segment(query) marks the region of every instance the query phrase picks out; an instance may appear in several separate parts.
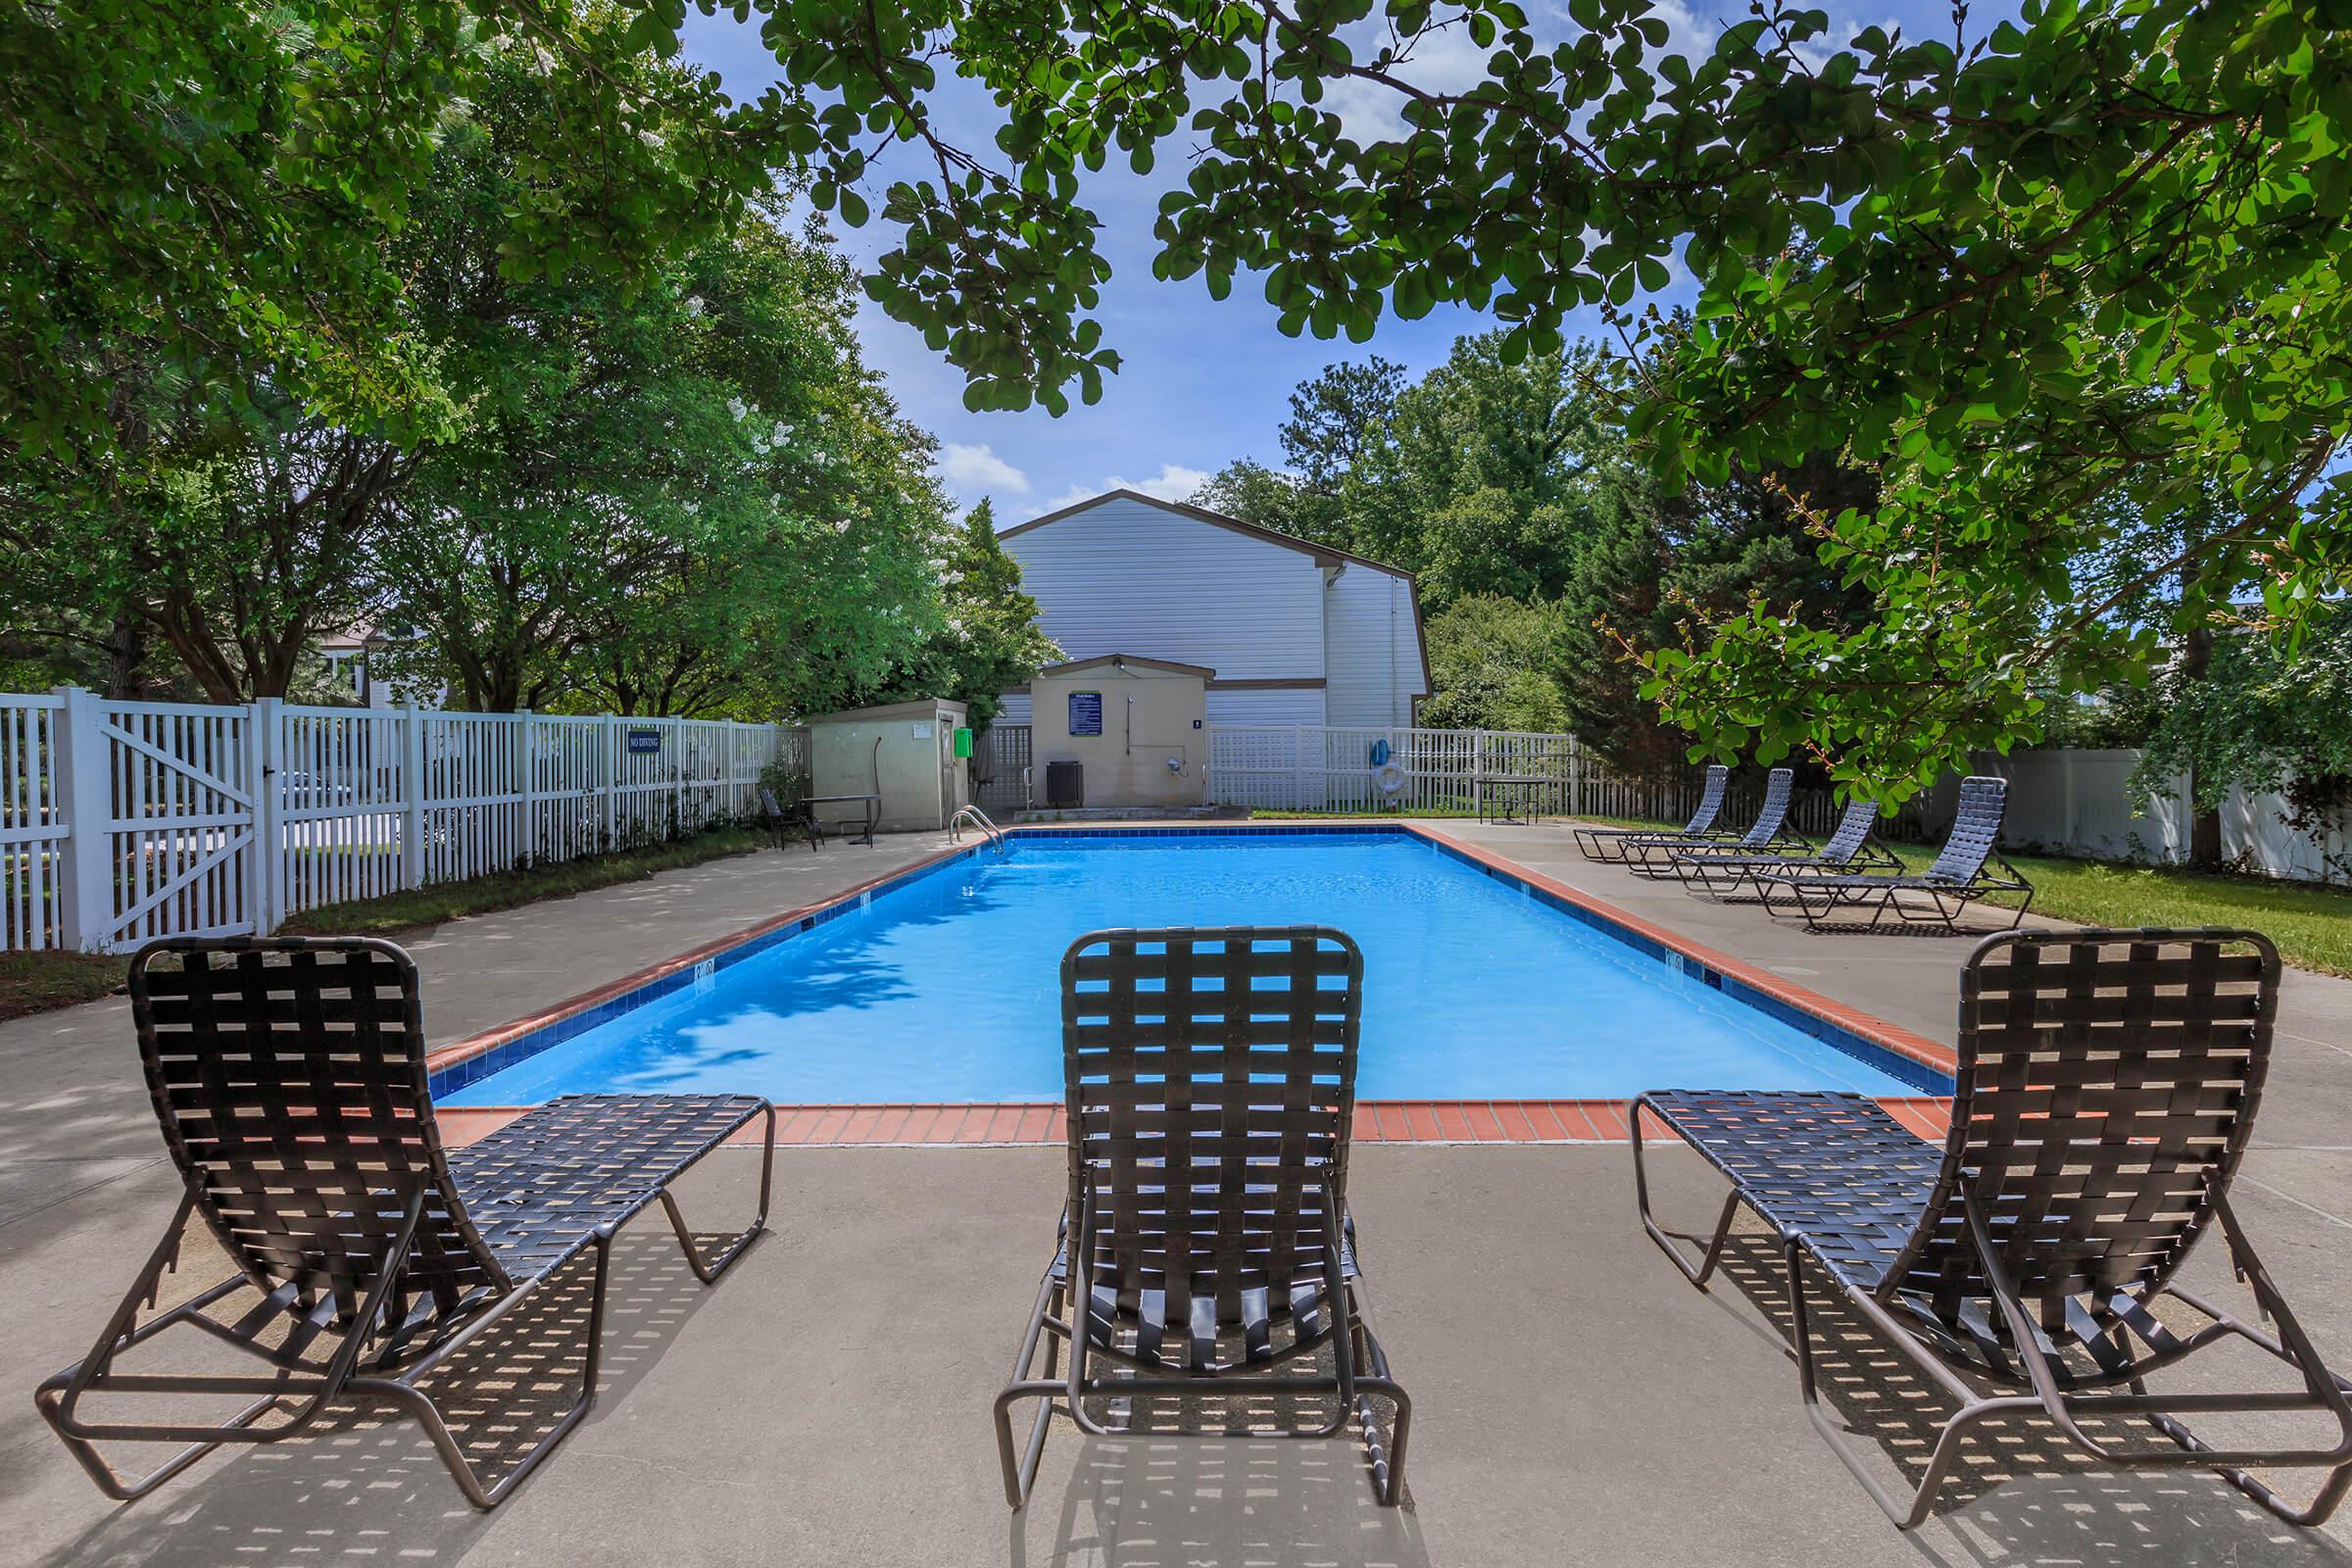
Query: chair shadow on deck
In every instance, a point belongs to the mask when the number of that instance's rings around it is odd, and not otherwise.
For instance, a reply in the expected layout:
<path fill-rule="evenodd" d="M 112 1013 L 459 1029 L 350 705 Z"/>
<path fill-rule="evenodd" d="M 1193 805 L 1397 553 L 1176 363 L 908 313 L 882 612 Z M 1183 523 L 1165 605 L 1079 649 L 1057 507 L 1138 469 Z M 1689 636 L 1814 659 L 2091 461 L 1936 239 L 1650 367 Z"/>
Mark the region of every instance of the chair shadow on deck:
<path fill-rule="evenodd" d="M 2291 1527 L 2268 1515 L 2216 1476 L 2199 1469 L 2130 1473 L 2103 1466 L 2071 1445 L 2052 1422 L 2039 1416 L 1989 1422 L 1972 1443 L 1927 1526 L 1906 1536 L 1886 1527 L 1888 1561 L 1907 1551 L 1938 1564 L 2176 1565 L 2192 1563 L 2352 1564 L 2352 1549 L 2321 1531 Z M 1839 1296 L 1810 1288 L 1807 1297 L 1825 1406 L 1843 1429 L 1875 1445 L 1907 1487 L 1918 1484 L 1951 1403 L 1919 1369 Z M 1790 1365 L 1788 1378 L 1790 1442 L 1821 1453 L 1822 1486 L 1853 1486 L 1801 1418 L 1783 1258 L 1776 1239 L 1750 1219 L 1727 1241 L 1720 1269 L 1769 1324 L 1769 1332 L 1719 1293 L 1726 1311 L 1775 1338 Z M 2143 1442 L 2155 1435 L 2143 1424 L 2096 1418 L 2082 1421 L 2083 1430 L 2096 1438 Z M 1856 1486 L 1854 1499 L 1869 1513 L 1868 1499 Z"/>
<path fill-rule="evenodd" d="M 147 1564 L 159 1568 L 219 1568 L 296 1555 L 325 1560 L 362 1555 L 420 1564 L 457 1561 L 502 1516 L 470 1507 L 416 1421 L 382 1404 L 336 1404 L 312 1430 L 281 1445 L 222 1449 L 147 1500 L 120 1507 L 43 1561 L 47 1565 Z M 488 1485 L 504 1478 L 562 1416 L 578 1393 L 594 1277 L 594 1253 L 585 1251 L 424 1383 Z M 547 1461 L 556 1470 L 582 1457 L 575 1448 L 593 1446 L 599 1418 L 625 1401 L 633 1385 L 662 1356 L 708 1297 L 667 1230 L 639 1226 L 617 1237 L 612 1251 L 597 1405 L 586 1422 Z M 730 1237 L 705 1232 L 696 1239 L 707 1254 Z M 545 1476 L 517 1489 L 519 1500 Z"/>
<path fill-rule="evenodd" d="M 1430 1561 L 1410 1499 L 1397 1508 L 1379 1507 L 1365 1470 L 1360 1433 L 1321 1440 L 1206 1441 L 1170 1435 L 1194 1424 L 1182 1418 L 1152 1422 L 1134 1437 L 1101 1438 L 1077 1434 L 1072 1468 L 1056 1507 L 1046 1483 L 1028 1510 L 1012 1517 L 1008 1561 L 1016 1568 L 1217 1568 L 1246 1564 L 1336 1564 L 1353 1568 L 1427 1568 Z M 1030 1532 L 1053 1518 L 1052 1535 L 1040 1542 Z"/>

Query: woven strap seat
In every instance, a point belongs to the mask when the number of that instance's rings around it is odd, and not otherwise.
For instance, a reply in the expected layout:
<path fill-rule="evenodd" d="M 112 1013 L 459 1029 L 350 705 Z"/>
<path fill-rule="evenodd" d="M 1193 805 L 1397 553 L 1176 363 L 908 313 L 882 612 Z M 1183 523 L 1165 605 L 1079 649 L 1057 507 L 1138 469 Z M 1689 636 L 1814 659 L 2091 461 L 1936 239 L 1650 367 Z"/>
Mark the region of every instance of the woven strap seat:
<path fill-rule="evenodd" d="M 1645 1231 L 1695 1285 L 1706 1286 L 1742 1202 L 1781 1234 L 1802 1394 L 1817 1428 L 1898 1525 L 1917 1525 L 1958 1461 L 1960 1440 L 1979 1423 L 2035 1411 L 2097 1460 L 2132 1470 L 2205 1466 L 2277 1516 L 2302 1525 L 2324 1521 L 2352 1487 L 2352 1384 L 2328 1372 L 2234 1219 L 2227 1198 L 2262 1098 L 2273 1035 L 2280 964 L 2268 940 L 2244 931 L 2140 929 L 2003 933 L 1982 942 L 1963 970 L 1950 1131 L 1940 1148 L 1922 1142 L 1861 1096 L 1805 1092 L 1655 1091 L 1638 1098 L 1632 1114 L 1638 1201 Z M 1804 1271 L 1814 1266 L 1956 1404 L 1908 1496 L 1887 1489 L 1822 1409 Z M 1644 1117 L 1661 1121 L 1733 1183 L 1704 1255 L 1691 1259 L 1652 1216 L 1641 1140 Z M 2148 1391 L 2149 1374 L 2232 1338 L 2287 1364 L 2302 1388 L 2207 1388 L 2166 1396 Z M 2184 1423 L 2184 1412 L 2262 1414 L 2292 1409 L 2333 1418 L 2333 1445 L 2236 1446 L 2209 1442 Z M 2278 1331 L 2261 1331 L 2176 1283 L 2199 1238 L 2222 1229 L 2232 1264 Z M 2309 1503 L 2292 1505 L 2252 1470 L 2310 1466 L 2328 1472 Z M 2140 1417 L 2163 1443 L 2155 1447 L 2085 1429 L 2086 1419 Z M 2176 1331 L 2158 1316 L 2166 1298 L 2184 1303 L 2202 1321 Z M 2031 1392 L 1984 1394 L 1955 1370 Z"/>
<path fill-rule="evenodd" d="M 1108 1435 L 1089 1404 L 1227 1388 L 1250 1399 L 1312 1396 L 1335 1412 L 1306 1428 L 1225 1425 L 1219 1436 L 1329 1437 L 1361 1420 L 1379 1501 L 1399 1501 L 1409 1407 L 1370 1325 L 1345 1195 L 1362 999 L 1363 959 L 1351 938 L 1326 927 L 1102 930 L 1072 942 L 1060 966 L 1069 1183 L 1055 1249 L 996 1417 L 1008 1504 L 1025 1504 L 1054 1411 L 1060 1408 L 1084 1432 Z M 1010 1411 L 1021 1400 L 1038 1400 L 1026 1446 L 1016 1445 Z M 1394 1409 L 1393 1446 L 1382 1444 L 1370 1409 L 1375 1396 Z M 1055 1358 L 1066 1345 L 1070 1368 L 1056 1376 Z"/>
<path fill-rule="evenodd" d="M 515 1279 L 547 1273 L 579 1251 L 598 1231 L 616 1228 L 659 1200 L 663 1189 L 693 1163 L 766 1110 L 766 1102 L 751 1095 L 631 1096 L 567 1096 L 527 1113 L 476 1143 L 446 1154 L 450 1172 L 485 1247 Z"/>
<path fill-rule="evenodd" d="M 1825 1267 L 1861 1289 L 1877 1291 L 1919 1227 L 1941 1166 L 1942 1151 L 1917 1137 L 1865 1096 L 1833 1092 L 1665 1091 L 1645 1095 L 1643 1103 L 1738 1187 L 1752 1208 L 1784 1234 L 1798 1233 Z"/>
<path fill-rule="evenodd" d="M 142 1062 L 167 1148 L 185 1184 L 179 1212 L 87 1356 L 35 1391 L 41 1412 L 108 1495 L 126 1500 L 154 1490 L 220 1445 L 286 1442 L 339 1401 L 385 1402 L 414 1414 L 469 1501 L 493 1507 L 571 1431 L 593 1401 L 613 1233 L 658 1200 L 696 1277 L 712 1284 L 763 1230 L 772 1176 L 773 1111 L 762 1099 L 741 1095 L 568 1097 L 524 1114 L 472 1147 L 451 1151 L 441 1141 L 430 1094 L 417 969 L 404 950 L 372 939 L 236 939 L 153 943 L 132 959 L 129 980 Z M 421 1384 L 571 1260 L 592 1252 L 589 1313 L 578 1397 L 497 1481 L 488 1481 Z M 669 1184 L 735 1132 L 761 1115 L 768 1120 L 758 1213 L 749 1226 L 708 1255 L 685 1222 Z M 119 1354 L 187 1324 L 269 1365 L 270 1377 L 119 1370 Z M 142 1321 L 192 1219 L 201 1219 L 238 1269 L 232 1277 Z M 89 1417 L 84 1402 L 121 1395 L 253 1397 L 245 1409 L 199 1422 Z M 177 1453 L 138 1478 L 121 1475 L 94 1446 L 100 1442 L 180 1444 Z M 207 1311 L 249 1291 L 259 1298 L 232 1321 L 214 1321 Z"/>

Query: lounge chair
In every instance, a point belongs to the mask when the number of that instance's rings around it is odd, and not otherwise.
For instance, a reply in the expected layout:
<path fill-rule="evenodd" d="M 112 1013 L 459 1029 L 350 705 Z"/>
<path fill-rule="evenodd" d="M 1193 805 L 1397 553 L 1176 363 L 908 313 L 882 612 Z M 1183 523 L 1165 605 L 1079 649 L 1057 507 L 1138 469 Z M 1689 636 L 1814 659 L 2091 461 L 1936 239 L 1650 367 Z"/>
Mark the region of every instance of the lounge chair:
<path fill-rule="evenodd" d="M 1751 825 L 1739 838 L 1694 844 L 1682 834 L 1654 834 L 1623 841 L 1622 858 L 1628 868 L 1639 874 L 1661 878 L 1676 873 L 1675 858 L 1682 854 L 1704 855 L 1717 850 L 1727 854 L 1755 856 L 1782 850 L 1811 849 L 1808 842 L 1784 831 L 1793 787 L 1793 770 L 1784 767 L 1769 771 L 1765 792 Z"/>
<path fill-rule="evenodd" d="M 1757 872 L 1753 878 L 1765 908 L 1772 915 L 1800 915 L 1811 929 L 1858 924 L 1875 931 L 1889 912 L 1903 925 L 1938 925 L 1957 935 L 1959 917 L 1971 904 L 1994 893 L 2022 892 L 2024 896 L 2009 926 L 2019 925 L 2034 897 L 2032 884 L 1994 849 L 2005 811 L 2007 781 L 1995 776 L 1972 776 L 1962 781 L 1956 814 L 1941 851 L 1926 872 L 1918 874 L 1811 874 L 1800 869 Z M 1999 863 L 2000 875 L 1986 870 L 1987 860 Z M 1840 909 L 1853 911 L 1847 918 L 1836 919 Z"/>
<path fill-rule="evenodd" d="M 1697 842 L 1726 836 L 1714 826 L 1722 810 L 1728 789 L 1729 767 L 1717 763 L 1706 768 L 1701 798 L 1687 825 L 1679 831 L 1666 832 L 1653 828 L 1614 828 L 1578 826 L 1572 835 L 1581 853 L 1591 861 L 1621 862 L 1625 858 L 1625 845 L 1636 840 L 1667 838 L 1683 842 Z"/>
<path fill-rule="evenodd" d="M 570 1096 L 529 1112 L 466 1149 L 444 1150 L 428 1096 L 417 972 L 406 952 L 386 942 L 352 938 L 153 942 L 132 957 L 128 976 L 141 1057 L 166 1143 L 186 1186 L 171 1225 L 85 1357 L 36 1390 L 39 1410 L 110 1498 L 141 1497 L 222 1444 L 271 1444 L 297 1436 L 335 1402 L 386 1403 L 415 1415 L 468 1500 L 483 1510 L 499 1503 L 583 1417 L 595 1396 L 611 1242 L 618 1227 L 659 1200 L 698 1278 L 713 1283 L 764 1228 L 775 1122 L 768 1102 L 750 1096 Z M 594 1277 L 578 1397 L 504 1478 L 486 1487 L 422 1381 L 590 1248 Z M 758 1216 L 710 1258 L 701 1255 L 668 1187 L 680 1173 L 762 1112 L 769 1118 Z M 184 1324 L 266 1363 L 257 1375 L 187 1374 L 117 1368 L 117 1357 Z M 198 1215 L 240 1272 L 140 1323 L 179 1251 L 188 1220 Z M 134 1481 L 118 1474 L 97 1443 L 176 1443 L 181 1450 Z M 85 1416 L 86 1399 L 133 1396 L 144 1420 Z M 155 1420 L 156 1396 L 197 1396 L 194 1421 Z M 254 1401 L 221 1420 L 221 1396 Z"/>
<path fill-rule="evenodd" d="M 2279 970 L 2273 945 L 2248 931 L 2001 932 L 1979 945 L 1963 971 L 1955 1098 L 1943 1148 L 1922 1142 L 1863 1096 L 1830 1093 L 1659 1092 L 1640 1097 L 1633 1113 L 1638 1200 L 1644 1230 L 1701 1289 L 1721 1258 L 1737 1206 L 1743 1202 L 1779 1234 L 1803 1401 L 1824 1438 L 1900 1528 L 1923 1522 L 1972 1429 L 1990 1418 L 2046 1416 L 2072 1447 L 2124 1470 L 2208 1467 L 2278 1518 L 2302 1526 L 2323 1523 L 2352 1485 L 2352 1385 L 2325 1368 L 2232 1210 L 2228 1195 L 2265 1088 Z M 1806 1277 L 1838 1294 L 1956 1404 L 1908 1497 L 1884 1483 L 1818 1402 L 1820 1377 L 1805 1293 Z M 1734 1183 L 1713 1238 L 1695 1262 L 1652 1219 L 1640 1134 L 1644 1113 L 1671 1129 Z M 2169 1396 L 2148 1394 L 2146 1375 L 2230 1338 L 2247 1342 L 2288 1365 L 2299 1388 L 2266 1391 L 2216 1383 Z M 2255 1415 L 2290 1410 L 2333 1416 L 2339 1435 L 2333 1446 L 2213 1447 L 2179 1419 L 2183 1413 Z M 2233 1265 L 2278 1332 L 2269 1336 L 2176 1282 L 2196 1242 L 2218 1224 Z M 2295 1507 L 2247 1468 L 2326 1470 L 2313 1501 Z M 2167 1443 L 2125 1443 L 2083 1430 L 2085 1419 L 2138 1417 Z M 2168 1327 L 2156 1315 L 2168 1296 L 2204 1321 Z"/>
<path fill-rule="evenodd" d="M 995 1415 L 1007 1502 L 1025 1504 L 1055 1408 L 1093 1435 L 1122 1432 L 1092 1407 L 1105 1401 L 1132 1434 L 1145 1396 L 1333 1401 L 1327 1422 L 1268 1429 L 1233 1425 L 1168 1437 L 1329 1438 L 1361 1419 L 1378 1502 L 1400 1500 L 1411 1407 L 1371 1329 L 1345 1196 L 1363 974 L 1360 954 L 1349 937 L 1321 927 L 1094 932 L 1070 946 L 1061 966 L 1069 1185 L 1057 1244 Z M 1023 1398 L 1040 1401 L 1023 1450 L 1016 1452 L 1012 1410 Z M 1390 1401 L 1395 1421 L 1385 1450 L 1375 1422 L 1374 1396 Z M 1311 1356 L 1328 1367 L 1285 1375 L 1282 1369 Z M 1170 1151 L 1188 1167 L 1170 1183 Z"/>
<path fill-rule="evenodd" d="M 1901 863 L 1891 853 L 1870 842 L 1880 809 L 1874 802 L 1858 799 L 1847 804 L 1834 833 L 1819 850 L 1802 853 L 1752 853 L 1733 845 L 1691 845 L 1672 851 L 1672 868 L 1686 887 L 1730 902 L 1755 902 L 1762 897 L 1760 888 L 1742 899 L 1739 888 L 1768 874 L 1792 876 L 1858 874 L 1875 864 L 1899 871 Z"/>

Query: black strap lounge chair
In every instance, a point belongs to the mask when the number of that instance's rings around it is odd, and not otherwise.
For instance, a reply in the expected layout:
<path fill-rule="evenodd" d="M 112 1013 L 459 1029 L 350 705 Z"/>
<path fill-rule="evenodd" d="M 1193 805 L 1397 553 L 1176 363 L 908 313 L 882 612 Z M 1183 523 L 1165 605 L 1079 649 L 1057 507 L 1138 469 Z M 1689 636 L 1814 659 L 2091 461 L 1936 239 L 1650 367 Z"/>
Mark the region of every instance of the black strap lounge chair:
<path fill-rule="evenodd" d="M 2007 780 L 1994 776 L 1972 776 L 1962 781 L 1956 814 L 1940 853 L 1926 872 L 1914 875 L 1862 873 L 1826 875 L 1795 870 L 1756 872 L 1754 880 L 1766 910 L 1775 915 L 1800 915 L 1811 929 L 1857 926 L 1876 931 L 1890 913 L 1898 926 L 1939 926 L 1947 933 L 1958 934 L 1958 919 L 1971 904 L 1995 893 L 2023 893 L 2010 926 L 2019 925 L 2032 901 L 2034 887 L 1995 848 L 2005 810 Z M 1987 869 L 1987 861 L 1998 863 L 1999 874 Z"/>
<path fill-rule="evenodd" d="M 498 1504 L 583 1417 L 596 1392 L 611 1240 L 619 1227 L 658 1200 L 699 1279 L 713 1283 L 764 1228 L 775 1122 L 767 1102 L 748 1096 L 576 1096 L 554 1101 L 463 1150 L 444 1150 L 428 1095 L 416 967 L 399 947 L 367 939 L 237 940 L 150 943 L 130 960 L 133 1014 L 150 1094 L 185 1190 L 172 1222 L 85 1358 L 36 1390 L 37 1407 L 107 1495 L 124 1501 L 149 1493 L 222 1444 L 270 1444 L 300 1435 L 335 1402 L 383 1402 L 416 1416 L 467 1499 L 484 1510 Z M 590 1248 L 595 1272 L 578 1397 L 504 1478 L 487 1487 L 422 1381 Z M 675 1177 L 763 1112 L 769 1136 L 757 1217 L 711 1257 L 702 1256 L 668 1188 Z M 119 1368 L 119 1357 L 185 1324 L 265 1363 L 252 1375 L 186 1374 Z M 190 1216 L 200 1216 L 239 1272 L 141 1322 L 177 1256 Z M 180 1450 L 135 1481 L 116 1472 L 98 1443 L 174 1443 Z M 198 1420 L 157 1420 L 158 1396 L 189 1396 Z M 142 1419 L 85 1414 L 85 1404 L 126 1396 Z M 219 1418 L 223 1396 L 251 1399 L 239 1413 Z"/>
<path fill-rule="evenodd" d="M 2047 1416 L 2070 1446 L 2120 1469 L 2210 1468 L 2282 1521 L 2323 1523 L 2352 1486 L 2352 1385 L 2326 1369 L 2232 1211 L 2228 1195 L 2264 1092 L 2280 964 L 2270 942 L 2247 931 L 2002 932 L 1979 945 L 1963 972 L 1956 1086 L 1948 1139 L 1938 1151 L 1863 1097 L 1830 1093 L 1668 1092 L 1642 1096 L 1634 1111 L 1637 1187 L 1642 1226 L 1692 1282 L 1706 1286 L 1741 1202 L 1779 1232 L 1802 1397 L 1816 1425 L 1891 1519 L 1906 1529 L 1925 1520 L 1970 1431 L 1991 1418 Z M 1804 1289 L 1807 1276 L 1846 1300 L 1956 1404 L 1909 1495 L 1886 1485 L 1818 1402 L 1820 1382 Z M 1694 1262 L 1652 1218 L 1639 1137 L 1644 1110 L 1674 1131 L 1734 1183 L 1712 1241 Z M 2208 1380 L 2192 1393 L 2150 1395 L 2148 1374 L 2231 1338 L 2247 1342 L 2288 1365 L 2298 1388 L 2259 1391 Z M 2291 1411 L 2334 1417 L 2333 1446 L 2214 1446 L 2181 1422 L 2182 1414 L 2256 1416 Z M 2176 1283 L 2193 1246 L 2216 1225 L 2275 1337 Z M 2293 1506 L 2248 1468 L 2325 1470 L 2310 1503 Z M 2137 1418 L 2153 1429 L 2148 1442 L 2125 1441 L 2111 1427 Z M 2167 1297 L 2195 1321 L 2166 1325 Z"/>
<path fill-rule="evenodd" d="M 1871 841 L 1880 808 L 1868 800 L 1856 800 L 1846 805 L 1835 832 L 1818 851 L 1803 853 L 1752 853 L 1731 845 L 1696 845 L 1681 847 L 1672 852 L 1672 868 L 1687 887 L 1728 902 L 1758 902 L 1762 895 L 1759 888 L 1742 897 L 1739 889 L 1764 875 L 1781 874 L 1791 876 L 1860 874 L 1875 865 L 1900 870 L 1900 859 Z"/>
<path fill-rule="evenodd" d="M 763 824 L 774 848 L 786 849 L 792 840 L 805 834 L 812 852 L 820 847 L 819 829 L 813 817 L 786 810 L 771 790 L 762 787 L 759 792 Z"/>
<path fill-rule="evenodd" d="M 1784 767 L 1770 770 L 1758 811 L 1747 830 L 1737 838 L 1693 845 L 1684 834 L 1651 835 L 1623 841 L 1622 858 L 1630 870 L 1656 878 L 1675 874 L 1678 854 L 1704 855 L 1714 851 L 1735 855 L 1761 855 L 1784 850 L 1810 850 L 1809 842 L 1784 831 L 1793 790 L 1793 770 Z"/>
<path fill-rule="evenodd" d="M 1724 806 L 1729 780 L 1729 767 L 1718 763 L 1706 769 L 1701 798 L 1687 825 L 1679 831 L 1662 832 L 1653 828 L 1614 828 L 1580 826 L 1574 829 L 1574 840 L 1586 859 L 1618 863 L 1626 858 L 1626 847 L 1631 841 L 1665 838 L 1683 842 L 1694 842 L 1728 836 L 1715 826 Z"/>
<path fill-rule="evenodd" d="M 1168 1437 L 1330 1438 L 1361 1420 L 1378 1501 L 1393 1506 L 1400 1499 L 1411 1405 L 1390 1372 L 1368 1316 L 1345 1195 L 1361 999 L 1362 957 L 1351 939 L 1328 928 L 1297 927 L 1097 932 L 1073 943 L 1061 964 L 1069 1183 L 1059 1241 L 995 1415 L 1007 1502 L 1025 1504 L 1055 1409 L 1092 1434 L 1141 1433 L 1148 1396 L 1181 1396 L 1293 1409 L 1318 1396 L 1329 1401 L 1328 1418 L 1312 1425 L 1247 1426 L 1239 1412 L 1208 1431 L 1167 1432 Z M 1016 1451 L 1012 1408 L 1039 1400 L 1024 1450 Z M 1391 1403 L 1394 1428 L 1383 1449 L 1373 1398 Z"/>

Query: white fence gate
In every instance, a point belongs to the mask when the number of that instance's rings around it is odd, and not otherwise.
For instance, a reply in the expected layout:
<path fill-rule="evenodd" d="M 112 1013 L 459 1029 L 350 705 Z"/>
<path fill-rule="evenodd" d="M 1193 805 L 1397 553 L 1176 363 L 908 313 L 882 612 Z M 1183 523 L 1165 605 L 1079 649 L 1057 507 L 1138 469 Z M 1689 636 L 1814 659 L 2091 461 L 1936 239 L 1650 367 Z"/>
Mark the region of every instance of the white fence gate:
<path fill-rule="evenodd" d="M 269 699 L 242 707 L 112 702 L 71 687 L 49 695 L 0 695 L 0 950 L 119 951 L 158 937 L 266 933 L 299 910 L 671 838 L 758 812 L 759 774 L 780 757 L 806 769 L 806 732 L 777 726 L 671 718 L 472 713 L 299 707 Z"/>

